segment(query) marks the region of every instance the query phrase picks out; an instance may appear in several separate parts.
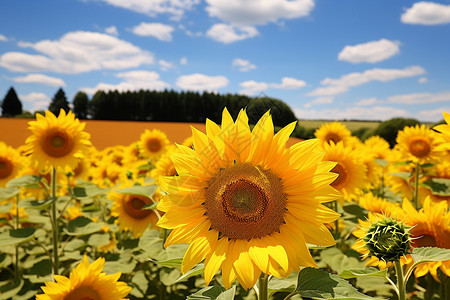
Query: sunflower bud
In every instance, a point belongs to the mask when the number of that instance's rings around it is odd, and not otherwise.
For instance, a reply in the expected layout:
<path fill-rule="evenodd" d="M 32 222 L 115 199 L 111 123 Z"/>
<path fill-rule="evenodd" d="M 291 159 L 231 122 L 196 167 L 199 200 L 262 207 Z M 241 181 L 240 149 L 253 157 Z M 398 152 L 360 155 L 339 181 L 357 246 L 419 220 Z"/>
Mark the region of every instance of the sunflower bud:
<path fill-rule="evenodd" d="M 371 223 L 369 227 L 366 230 L 366 234 L 363 239 L 369 251 L 371 256 L 374 256 L 383 261 L 395 261 L 400 259 L 401 257 L 411 253 L 410 232 L 411 227 L 395 219 L 385 217 L 382 220 Z"/>

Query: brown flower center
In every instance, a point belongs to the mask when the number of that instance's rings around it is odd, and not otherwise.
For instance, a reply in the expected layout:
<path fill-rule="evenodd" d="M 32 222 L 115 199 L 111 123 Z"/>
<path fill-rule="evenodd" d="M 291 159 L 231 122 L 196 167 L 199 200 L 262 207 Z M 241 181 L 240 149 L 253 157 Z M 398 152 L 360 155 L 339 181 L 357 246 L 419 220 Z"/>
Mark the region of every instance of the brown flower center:
<path fill-rule="evenodd" d="M 45 137 L 42 142 L 41 146 L 44 152 L 48 155 L 52 157 L 63 157 L 69 154 L 72 150 L 74 146 L 72 139 L 68 135 L 65 131 L 61 131 L 56 129 L 57 130 L 50 131 Z"/>
<path fill-rule="evenodd" d="M 409 145 L 409 149 L 411 153 L 412 154 L 417 157 L 420 158 L 426 157 L 430 152 L 431 151 L 430 144 L 428 140 L 422 137 L 417 137 L 410 140 Z"/>
<path fill-rule="evenodd" d="M 147 142 L 147 149 L 151 152 L 157 152 L 161 150 L 162 146 L 160 140 L 156 138 L 149 138 Z"/>
<path fill-rule="evenodd" d="M 257 166 L 253 166 L 249 164 L 242 164 L 223 169 L 210 181 L 206 191 L 206 199 L 204 204 L 206 208 L 208 217 L 211 221 L 211 228 L 220 232 L 222 236 L 231 239 L 244 239 L 249 240 L 255 238 L 260 238 L 275 232 L 279 232 L 279 228 L 284 222 L 284 215 L 286 208 L 286 194 L 283 193 L 283 189 L 281 181 L 276 175 L 269 170 L 264 170 Z"/>
<path fill-rule="evenodd" d="M 6 158 L 2 157 L 0 157 L 0 179 L 2 179 L 6 178 L 12 174 L 13 170 L 13 166 L 10 160 Z"/>
<path fill-rule="evenodd" d="M 341 163 L 339 163 L 330 171 L 338 174 L 340 174 L 339 175 L 334 182 L 331 183 L 331 187 L 332 186 L 337 189 L 339 189 L 343 187 L 343 185 L 344 187 L 348 177 L 348 173 L 345 166 Z"/>
<path fill-rule="evenodd" d="M 145 205 L 149 204 L 153 201 L 147 197 L 138 195 L 127 195 L 124 200 L 123 206 L 126 213 L 130 216 L 136 219 L 143 219 L 145 218 L 152 213 L 152 210 L 146 210 L 142 209 Z"/>
<path fill-rule="evenodd" d="M 330 141 L 332 141 L 336 144 L 340 141 L 342 140 L 340 136 L 337 134 L 333 132 L 328 132 L 330 133 L 327 133 L 325 137 L 325 141 L 328 143 L 330 143 Z"/>
<path fill-rule="evenodd" d="M 75 289 L 63 298 L 65 299 L 63 300 L 101 300 L 101 296 L 92 287 L 88 286 L 82 286 Z"/>

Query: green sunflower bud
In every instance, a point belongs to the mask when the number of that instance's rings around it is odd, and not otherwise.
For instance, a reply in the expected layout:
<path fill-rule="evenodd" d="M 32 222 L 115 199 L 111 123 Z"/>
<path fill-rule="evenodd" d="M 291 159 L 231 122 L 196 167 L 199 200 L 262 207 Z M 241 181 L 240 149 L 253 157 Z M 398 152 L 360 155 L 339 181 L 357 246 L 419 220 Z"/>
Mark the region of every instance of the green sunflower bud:
<path fill-rule="evenodd" d="M 386 261 L 395 261 L 400 259 L 401 257 L 411 253 L 410 232 L 411 227 L 397 220 L 386 217 L 384 219 L 373 223 L 366 230 L 366 234 L 363 239 L 371 255 L 376 257 L 381 260 Z"/>

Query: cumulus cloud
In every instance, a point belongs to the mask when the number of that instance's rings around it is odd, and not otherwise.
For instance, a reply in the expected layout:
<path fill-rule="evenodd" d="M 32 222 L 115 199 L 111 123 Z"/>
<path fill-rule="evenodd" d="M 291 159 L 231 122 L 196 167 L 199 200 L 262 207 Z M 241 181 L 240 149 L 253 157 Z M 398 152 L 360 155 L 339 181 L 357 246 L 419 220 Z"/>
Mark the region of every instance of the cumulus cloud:
<path fill-rule="evenodd" d="M 450 23 L 450 4 L 442 4 L 431 2 L 427 2 L 423 1 L 414 3 L 412 7 L 407 9 L 401 16 L 401 21 L 404 23 L 413 24 L 430 25 L 434 25 L 445 24 Z"/>
<path fill-rule="evenodd" d="M 433 93 L 418 93 L 406 94 L 391 96 L 387 98 L 387 102 L 405 104 L 409 105 L 413 104 L 436 103 L 441 102 L 445 102 L 450 103 L 450 90 L 445 92 Z"/>
<path fill-rule="evenodd" d="M 321 110 L 313 109 L 300 109 L 298 108 L 294 109 L 294 113 L 299 120 L 305 119 L 318 120 L 316 119 L 329 120 L 357 119 L 364 120 L 379 120 L 384 121 L 396 117 L 404 117 L 408 116 L 408 112 L 402 109 L 386 106 L 360 107 L 353 107 L 341 108 L 329 108 Z"/>
<path fill-rule="evenodd" d="M 281 83 L 274 83 L 258 82 L 253 80 L 247 81 L 240 83 L 242 89 L 238 92 L 241 94 L 247 95 L 249 96 L 257 94 L 271 88 L 274 89 L 282 89 L 286 90 L 293 89 L 297 89 L 306 86 L 306 82 L 294 78 L 288 77 L 283 77 Z"/>
<path fill-rule="evenodd" d="M 19 43 L 23 47 L 30 47 L 41 54 L 31 54 L 20 52 L 7 52 L 0 57 L 0 66 L 4 67 L 11 71 L 20 72 L 45 72 L 68 73 L 73 74 L 104 69 L 122 69 L 136 67 L 145 64 L 149 64 L 153 63 L 154 59 L 152 54 L 139 48 L 128 42 L 121 40 L 116 37 L 106 34 L 93 32 L 78 31 L 65 34 L 60 40 L 43 40 L 34 44 L 30 43 Z"/>
<path fill-rule="evenodd" d="M 257 36 L 259 33 L 255 27 L 251 26 L 235 26 L 227 24 L 222 23 L 218 24 L 215 24 L 207 31 L 206 35 L 214 40 L 222 43 L 227 44 L 235 42 Z"/>
<path fill-rule="evenodd" d="M 21 77 L 16 77 L 11 79 L 14 81 L 20 83 L 36 83 L 48 85 L 53 86 L 57 86 L 61 87 L 65 86 L 65 82 L 60 78 L 53 77 L 42 74 L 28 74 L 28 75 Z"/>
<path fill-rule="evenodd" d="M 21 100 L 25 102 L 24 105 L 25 109 L 30 111 L 32 112 L 40 110 L 47 110 L 52 99 L 43 93 L 32 92 L 34 93 L 32 93 L 23 95 L 22 94 L 18 96 Z"/>
<path fill-rule="evenodd" d="M 174 29 L 173 27 L 165 24 L 159 23 L 147 23 L 143 22 L 136 26 L 132 29 L 133 33 L 140 36 L 148 36 L 156 38 L 162 41 L 171 41 L 172 39 L 172 33 Z"/>
<path fill-rule="evenodd" d="M 187 75 L 183 75 L 177 78 L 176 85 L 182 89 L 186 90 L 197 91 L 215 91 L 219 89 L 228 85 L 229 81 L 225 76 L 210 76 L 198 73 Z"/>
<path fill-rule="evenodd" d="M 424 83 L 428 82 L 428 78 L 424 77 L 422 77 L 418 79 L 419 84 L 420 83 Z"/>
<path fill-rule="evenodd" d="M 80 89 L 84 92 L 91 95 L 100 90 L 105 91 L 112 91 L 116 90 L 120 92 L 130 91 L 147 90 L 156 90 L 161 91 L 165 89 L 170 87 L 170 84 L 160 80 L 160 76 L 156 72 L 140 70 L 125 72 L 116 74 L 117 78 L 123 79 L 123 81 L 117 84 L 103 83 L 98 83 L 96 87 L 92 88 L 86 87 Z"/>
<path fill-rule="evenodd" d="M 229 0 L 225 1 L 221 0 L 206 0 L 207 4 L 206 11 L 208 12 L 210 17 L 216 17 L 232 24 L 242 26 L 263 25 L 271 22 L 275 22 L 281 19 L 293 19 L 308 16 L 314 7 L 314 0 L 248 0 L 244 1 L 238 0 Z"/>
<path fill-rule="evenodd" d="M 163 60 L 159 60 L 158 62 L 159 66 L 162 71 L 166 71 L 172 68 L 173 68 L 173 64 L 170 62 Z"/>
<path fill-rule="evenodd" d="M 302 80 L 300 80 L 293 78 L 289 77 L 285 77 L 283 78 L 282 79 L 281 84 L 271 84 L 271 87 L 277 89 L 297 89 L 306 86 L 306 82 Z"/>
<path fill-rule="evenodd" d="M 153 17 L 157 16 L 159 14 L 167 14 L 171 15 L 173 20 L 179 20 L 184 14 L 184 12 L 191 9 L 201 1 L 199 0 L 101 0 L 111 5 L 147 15 Z"/>
<path fill-rule="evenodd" d="M 189 62 L 188 61 L 186 57 L 182 57 L 180 60 L 180 63 L 181 65 L 185 65 Z"/>
<path fill-rule="evenodd" d="M 232 63 L 232 66 L 238 68 L 239 71 L 244 72 L 256 69 L 256 65 L 250 63 L 250 61 L 243 59 L 239 58 L 235 58 Z"/>
<path fill-rule="evenodd" d="M 352 87 L 359 86 L 374 81 L 385 82 L 401 78 L 411 77 L 421 75 L 425 73 L 425 70 L 419 66 L 413 66 L 402 69 L 384 69 L 376 68 L 365 71 L 361 73 L 357 72 L 344 75 L 337 79 L 327 78 L 320 83 L 326 87 L 320 87 L 306 94 L 309 96 L 328 96 L 340 94 L 348 91 Z"/>
<path fill-rule="evenodd" d="M 392 41 L 385 39 L 381 39 L 377 41 L 373 41 L 361 44 L 350 46 L 345 46 L 343 50 L 338 54 L 338 60 L 345 61 L 353 63 L 376 63 L 387 59 L 395 55 L 400 53 L 398 42 Z"/>
<path fill-rule="evenodd" d="M 118 31 L 116 27 L 115 26 L 111 26 L 106 28 L 105 27 L 105 32 L 109 34 L 114 36 L 118 36 Z"/>
<path fill-rule="evenodd" d="M 334 99 L 333 97 L 320 97 L 304 104 L 303 107 L 308 108 L 309 108 L 314 105 L 320 105 L 329 104 L 333 103 Z"/>
<path fill-rule="evenodd" d="M 0 35 L 0 41 L 8 41 L 8 38 L 5 36 L 1 34 Z"/>
<path fill-rule="evenodd" d="M 419 120 L 424 121 L 432 122 L 434 123 L 444 119 L 443 114 L 443 112 L 447 112 L 450 111 L 450 106 L 445 106 L 447 107 L 440 107 L 435 109 L 429 110 L 423 110 L 418 112 L 417 117 Z"/>
<path fill-rule="evenodd" d="M 369 98 L 362 99 L 356 102 L 355 105 L 360 106 L 370 106 L 375 104 L 379 102 L 380 102 L 377 98 L 373 97 Z"/>

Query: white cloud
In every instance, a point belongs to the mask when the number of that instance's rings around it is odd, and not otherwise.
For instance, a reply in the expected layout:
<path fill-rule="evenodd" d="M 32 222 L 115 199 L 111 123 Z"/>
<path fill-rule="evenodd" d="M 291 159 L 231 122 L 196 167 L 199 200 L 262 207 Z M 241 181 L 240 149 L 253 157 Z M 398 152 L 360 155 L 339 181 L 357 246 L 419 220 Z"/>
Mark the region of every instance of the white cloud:
<path fill-rule="evenodd" d="M 235 26 L 221 23 L 213 25 L 207 32 L 206 35 L 216 41 L 221 42 L 227 44 L 235 42 L 257 36 L 259 33 L 255 27 L 251 26 Z"/>
<path fill-rule="evenodd" d="M 314 7 L 314 0 L 248 0 L 244 1 L 238 0 L 206 0 L 208 6 L 205 8 L 211 17 L 216 17 L 231 24 L 243 26 L 252 25 L 263 25 L 270 22 L 275 22 L 281 19 L 293 19 L 308 16 Z"/>
<path fill-rule="evenodd" d="M 395 103 L 408 104 L 406 105 L 415 104 L 421 104 L 432 103 L 445 102 L 450 103 L 450 91 L 445 92 L 433 93 L 420 93 L 406 94 L 391 96 L 386 99 L 388 102 Z"/>
<path fill-rule="evenodd" d="M 418 79 L 419 84 L 420 83 L 424 83 L 428 82 L 428 78 L 424 77 L 422 77 Z"/>
<path fill-rule="evenodd" d="M 27 75 L 22 77 L 18 77 L 12 78 L 13 81 L 21 83 L 36 83 L 48 85 L 53 86 L 57 86 L 62 87 L 66 85 L 64 81 L 60 78 L 52 77 L 42 74 L 29 74 Z"/>
<path fill-rule="evenodd" d="M 173 27 L 165 24 L 159 23 L 147 23 L 143 22 L 136 26 L 132 29 L 133 33 L 140 36 L 147 36 L 154 37 L 162 41 L 171 41 L 172 39 L 172 33 L 174 29 Z"/>
<path fill-rule="evenodd" d="M 28 102 L 24 104 L 24 107 L 28 107 L 25 109 L 28 110 L 32 112 L 39 110 L 44 110 L 48 109 L 50 102 L 52 101 L 51 98 L 46 95 L 42 93 L 38 93 L 34 92 L 32 93 L 18 96 L 21 100 L 26 102 Z"/>
<path fill-rule="evenodd" d="M 180 63 L 181 65 L 185 65 L 189 62 L 188 61 L 186 57 L 182 57 L 180 60 Z"/>
<path fill-rule="evenodd" d="M 425 70 L 419 66 L 413 66 L 402 69 L 384 69 L 376 68 L 365 71 L 361 73 L 356 72 L 344 75 L 337 79 L 327 78 L 320 83 L 327 86 L 318 88 L 306 94 L 309 96 L 329 96 L 343 93 L 348 91 L 350 87 L 354 87 L 374 81 L 385 82 L 401 78 L 405 78 L 424 74 Z"/>
<path fill-rule="evenodd" d="M 450 4 L 442 4 L 431 2 L 425 2 L 423 1 L 414 3 L 412 7 L 407 9 L 401 17 L 401 22 L 411 24 L 432 25 L 445 24 L 450 23 Z"/>
<path fill-rule="evenodd" d="M 101 0 L 111 5 L 123 8 L 139 13 L 145 14 L 149 16 L 154 17 L 160 14 L 167 14 L 172 15 L 173 20 L 179 20 L 183 15 L 186 10 L 189 10 L 200 2 L 200 0 Z"/>
<path fill-rule="evenodd" d="M 448 107 L 442 107 L 430 110 L 423 110 L 418 113 L 417 118 L 422 121 L 435 122 L 437 122 L 444 119 L 443 114 L 443 112 L 449 112 L 450 110 L 450 106 L 446 106 Z"/>
<path fill-rule="evenodd" d="M 353 63 L 376 63 L 387 59 L 395 55 L 400 53 L 398 42 L 392 41 L 385 39 L 381 39 L 377 41 L 373 41 L 361 44 L 350 46 L 345 46 L 343 50 L 338 54 L 338 60 L 345 61 Z"/>
<path fill-rule="evenodd" d="M 73 74 L 105 69 L 121 69 L 138 67 L 144 64 L 151 64 L 154 60 L 152 54 L 137 47 L 130 43 L 107 34 L 93 32 L 79 31 L 66 33 L 60 40 L 43 40 L 34 44 L 30 43 L 19 43 L 23 47 L 30 47 L 40 53 L 38 55 L 19 52 L 7 52 L 0 57 L 0 66 L 4 67 L 11 71 L 20 72 L 45 72 L 68 73 Z"/>
<path fill-rule="evenodd" d="M 200 91 L 215 91 L 220 88 L 224 87 L 228 85 L 229 81 L 225 76 L 210 76 L 202 74 L 196 73 L 195 74 L 185 75 L 179 76 L 175 84 L 179 87 L 185 90 Z"/>
<path fill-rule="evenodd" d="M 296 78 L 287 77 L 283 77 L 282 80 L 281 84 L 271 84 L 272 89 L 273 88 L 280 89 L 286 89 L 284 90 L 293 89 L 297 89 L 306 86 L 306 82 L 302 80 L 294 79 Z"/>
<path fill-rule="evenodd" d="M 239 84 L 243 88 L 238 93 L 250 96 L 251 96 L 264 91 L 268 89 L 269 88 L 269 84 L 264 82 L 258 82 L 251 80 L 250 81 L 246 81 Z"/>
<path fill-rule="evenodd" d="M 172 68 L 173 68 L 173 63 L 163 60 L 159 60 L 158 63 L 160 67 L 160 68 L 162 71 L 166 71 Z"/>
<path fill-rule="evenodd" d="M 118 36 L 118 31 L 116 27 L 115 26 L 111 26 L 106 28 L 105 27 L 105 32 L 109 34 L 114 36 Z"/>
<path fill-rule="evenodd" d="M 362 99 L 356 102 L 355 105 L 360 106 L 370 106 L 380 102 L 381 101 L 374 97 L 370 97 L 372 98 L 368 98 Z"/>
<path fill-rule="evenodd" d="M 374 106 L 372 107 L 359 107 L 337 108 L 329 108 L 321 110 L 311 109 L 306 110 L 304 109 L 294 109 L 294 112 L 297 118 L 301 120 L 303 119 L 318 120 L 316 119 L 329 120 L 341 120 L 345 119 L 366 120 L 380 120 L 384 121 L 396 117 L 404 117 L 408 116 L 408 112 L 402 109 L 398 109 L 393 107 L 381 106 Z M 299 123 L 301 126 L 301 121 Z"/>
<path fill-rule="evenodd" d="M 5 36 L 1 34 L 0 35 L 0 41 L 8 41 L 8 38 Z"/>
<path fill-rule="evenodd" d="M 101 83 L 97 84 L 97 86 L 93 88 L 86 87 L 79 89 L 88 94 L 93 94 L 99 90 L 106 91 L 111 91 L 116 90 L 120 92 L 130 91 L 147 90 L 156 90 L 161 91 L 171 86 L 167 83 L 160 80 L 159 76 L 156 72 L 140 70 L 125 72 L 116 74 L 116 78 L 121 78 L 125 80 L 117 84 Z"/>
<path fill-rule="evenodd" d="M 308 102 L 303 105 L 303 107 L 308 108 L 309 108 L 314 105 L 320 105 L 329 104 L 333 103 L 334 99 L 333 97 L 321 97 L 317 98 L 312 101 Z"/>
<path fill-rule="evenodd" d="M 235 58 L 232 63 L 233 68 L 234 67 L 237 67 L 239 71 L 244 72 L 256 69 L 256 65 L 250 63 L 250 61 L 243 59 L 239 58 Z"/>

